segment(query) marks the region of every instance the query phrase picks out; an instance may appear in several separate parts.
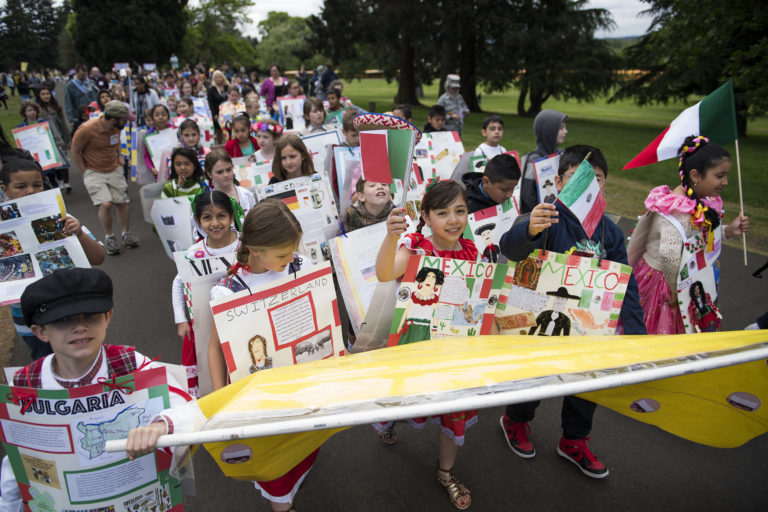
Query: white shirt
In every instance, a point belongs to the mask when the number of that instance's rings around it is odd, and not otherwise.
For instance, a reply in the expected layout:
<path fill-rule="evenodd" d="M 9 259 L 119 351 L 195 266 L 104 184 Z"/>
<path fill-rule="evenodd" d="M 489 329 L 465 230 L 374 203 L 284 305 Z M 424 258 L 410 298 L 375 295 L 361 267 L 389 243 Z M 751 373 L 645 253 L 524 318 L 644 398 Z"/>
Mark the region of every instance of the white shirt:
<path fill-rule="evenodd" d="M 500 144 L 494 147 L 489 145 L 485 143 L 483 143 L 478 146 L 474 152 L 474 156 L 485 156 L 489 161 L 494 157 L 507 152 L 507 150 L 502 146 Z"/>
<path fill-rule="evenodd" d="M 177 273 L 172 283 L 172 302 L 174 314 L 174 322 L 177 324 L 187 322 L 185 299 L 183 289 L 183 282 Z M 199 241 L 191 246 L 186 253 L 186 258 L 191 259 L 198 259 L 194 254 L 201 249 L 205 252 L 205 257 L 221 256 L 233 253 L 237 251 L 240 241 L 236 238 L 234 242 L 222 248 L 211 248 L 207 246 L 205 239 Z"/>
<path fill-rule="evenodd" d="M 269 270 L 261 274 L 257 274 L 246 271 L 242 271 L 238 273 L 238 277 L 253 291 L 259 289 L 260 287 L 278 279 L 289 275 L 289 265 L 281 272 L 277 272 Z M 212 288 L 210 297 L 212 302 L 213 301 L 221 298 L 236 293 L 225 286 L 217 285 Z"/>

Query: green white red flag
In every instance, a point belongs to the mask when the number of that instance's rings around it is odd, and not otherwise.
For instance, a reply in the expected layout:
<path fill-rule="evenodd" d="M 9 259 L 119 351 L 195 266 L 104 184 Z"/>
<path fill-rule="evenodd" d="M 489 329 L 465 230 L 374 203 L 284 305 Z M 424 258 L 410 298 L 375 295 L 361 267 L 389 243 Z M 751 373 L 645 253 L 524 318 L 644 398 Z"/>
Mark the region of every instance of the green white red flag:
<path fill-rule="evenodd" d="M 708 96 L 693 106 L 683 111 L 662 133 L 634 158 L 624 166 L 624 170 L 656 163 L 662 160 L 676 157 L 686 137 L 702 135 L 708 137 L 711 141 L 720 145 L 729 144 L 738 138 L 736 123 L 735 103 L 732 80 L 729 79 L 725 84 L 717 89 Z"/>

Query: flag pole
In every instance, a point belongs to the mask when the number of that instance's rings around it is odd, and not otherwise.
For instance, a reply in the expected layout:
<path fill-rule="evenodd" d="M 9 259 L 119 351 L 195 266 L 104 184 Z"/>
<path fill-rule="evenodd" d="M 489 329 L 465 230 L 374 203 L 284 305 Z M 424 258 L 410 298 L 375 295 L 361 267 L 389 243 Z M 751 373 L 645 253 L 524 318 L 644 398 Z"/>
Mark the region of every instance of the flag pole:
<path fill-rule="evenodd" d="M 742 186 L 742 179 L 740 163 L 739 141 L 736 138 L 735 143 L 737 166 L 737 172 L 739 192 L 740 211 L 740 215 L 743 216 L 744 214 L 743 191 Z M 742 238 L 743 252 L 744 262 L 745 268 L 748 264 L 747 254 L 746 239 L 746 234 L 742 232 Z"/>

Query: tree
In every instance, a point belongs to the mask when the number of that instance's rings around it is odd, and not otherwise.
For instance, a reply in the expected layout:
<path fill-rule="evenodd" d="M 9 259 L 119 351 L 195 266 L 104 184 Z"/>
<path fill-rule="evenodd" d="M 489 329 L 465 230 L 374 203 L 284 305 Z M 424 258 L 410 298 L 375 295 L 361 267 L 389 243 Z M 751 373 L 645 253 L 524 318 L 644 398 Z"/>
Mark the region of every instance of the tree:
<path fill-rule="evenodd" d="M 189 62 L 228 63 L 238 62 L 248 65 L 252 65 L 256 58 L 255 44 L 253 40 L 243 36 L 239 28 L 250 21 L 247 14 L 247 9 L 253 5 L 253 0 L 202 0 L 197 6 L 188 8 L 189 26 L 184 40 L 182 56 Z"/>
<path fill-rule="evenodd" d="M 31 69 L 47 67 L 55 67 L 57 63 L 58 36 L 64 22 L 52 0 L 7 0 L 0 16 L 0 45 L 3 49 L 2 54 L 2 60 L 3 66 L 10 69 L 19 67 L 20 62 L 28 62 Z"/>
<path fill-rule="evenodd" d="M 535 116 L 549 98 L 591 100 L 610 89 L 615 84 L 618 59 L 605 41 L 595 39 L 594 32 L 599 29 L 611 28 L 613 23 L 610 13 L 604 9 L 586 9 L 587 0 L 509 0 L 503 7 L 505 14 L 490 1 L 483 9 L 485 43 L 478 59 L 479 79 L 488 90 L 503 90 L 511 84 L 520 89 L 517 110 L 519 116 Z"/>
<path fill-rule="evenodd" d="M 437 30 L 434 22 L 436 10 L 434 5 L 424 0 L 325 0 L 321 14 L 310 18 L 310 27 L 313 33 L 311 44 L 318 51 L 326 55 L 348 75 L 351 69 L 359 70 L 372 65 L 382 69 L 388 80 L 398 78 L 398 88 L 394 103 L 418 104 L 416 89 L 418 79 L 428 79 L 436 72 L 439 53 L 434 47 L 432 35 Z"/>
<path fill-rule="evenodd" d="M 749 0 L 735 0 L 727 2 L 708 0 L 642 0 L 651 5 L 646 13 L 654 17 L 650 29 L 637 43 L 626 49 L 627 62 L 640 71 L 639 76 L 626 81 L 612 99 L 633 98 L 641 105 L 652 103 L 666 103 L 670 100 L 687 100 L 691 95 L 702 96 L 709 94 L 729 78 L 733 78 L 736 99 L 738 132 L 741 137 L 746 134 L 747 120 L 768 113 L 768 38 L 765 34 L 768 23 L 768 11 Z"/>
<path fill-rule="evenodd" d="M 311 34 L 309 26 L 306 18 L 295 17 L 283 12 L 270 11 L 266 19 L 259 22 L 258 27 L 261 38 L 257 50 L 259 68 L 266 71 L 272 63 L 276 63 L 283 69 L 298 69 L 299 65 L 303 63 L 310 68 L 322 63 L 323 58 L 311 50 L 308 42 Z"/>
<path fill-rule="evenodd" d="M 166 62 L 171 54 L 180 50 L 187 23 L 186 0 L 134 0 L 127 2 L 120 0 L 73 0 L 73 10 L 75 14 L 71 35 L 74 42 L 76 51 L 90 63 L 110 69 L 114 62 L 133 61 L 157 63 Z"/>

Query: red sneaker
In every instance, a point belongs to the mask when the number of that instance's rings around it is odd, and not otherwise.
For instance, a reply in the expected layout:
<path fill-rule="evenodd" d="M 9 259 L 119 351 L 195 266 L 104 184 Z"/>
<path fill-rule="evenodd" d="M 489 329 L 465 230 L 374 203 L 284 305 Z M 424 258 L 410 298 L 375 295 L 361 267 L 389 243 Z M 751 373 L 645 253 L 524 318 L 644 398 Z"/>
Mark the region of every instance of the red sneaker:
<path fill-rule="evenodd" d="M 592 453 L 587 445 L 589 438 L 575 439 L 568 439 L 562 436 L 557 449 L 558 454 L 577 465 L 582 472 L 586 475 L 593 478 L 603 478 L 608 476 L 609 472 L 606 466 Z"/>
<path fill-rule="evenodd" d="M 509 448 L 517 455 L 522 458 L 529 459 L 535 457 L 535 450 L 528 438 L 530 431 L 530 427 L 528 423 L 524 422 L 512 422 L 505 414 L 500 417 L 500 424 Z"/>

